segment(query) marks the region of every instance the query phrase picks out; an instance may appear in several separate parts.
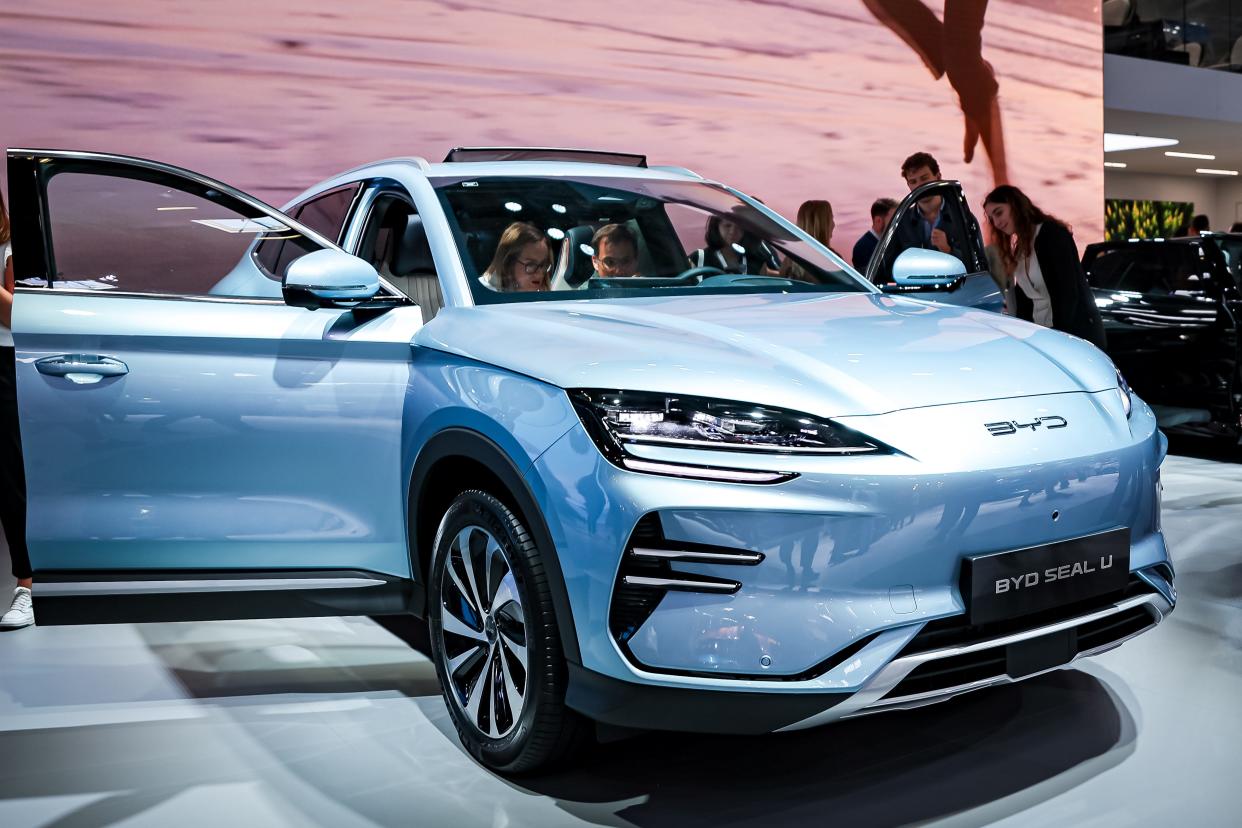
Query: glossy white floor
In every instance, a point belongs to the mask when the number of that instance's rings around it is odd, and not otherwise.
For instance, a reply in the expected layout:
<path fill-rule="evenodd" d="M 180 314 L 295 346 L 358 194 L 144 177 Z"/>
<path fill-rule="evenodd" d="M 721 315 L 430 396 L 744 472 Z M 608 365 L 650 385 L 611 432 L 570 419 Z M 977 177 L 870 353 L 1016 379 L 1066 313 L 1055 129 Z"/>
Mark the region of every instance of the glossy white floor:
<path fill-rule="evenodd" d="M 765 738 L 711 738 L 655 734 L 612 745 L 575 771 L 538 779 L 504 780 L 481 769 L 459 751 L 427 659 L 366 618 L 32 629 L 0 635 L 0 826 L 390 825 L 529 826 L 804 825 L 1238 825 L 1242 793 L 1242 465 L 1172 456 L 1166 466 L 1165 528 L 1175 553 L 1181 598 L 1177 611 L 1162 627 L 1089 664 L 918 711 L 873 717 L 805 733 Z"/>

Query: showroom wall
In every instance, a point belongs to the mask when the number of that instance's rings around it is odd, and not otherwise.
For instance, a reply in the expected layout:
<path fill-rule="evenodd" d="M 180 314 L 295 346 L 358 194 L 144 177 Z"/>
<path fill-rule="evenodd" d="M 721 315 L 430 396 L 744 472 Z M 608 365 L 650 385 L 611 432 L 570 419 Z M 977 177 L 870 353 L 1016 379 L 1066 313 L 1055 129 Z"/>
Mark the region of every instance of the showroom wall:
<path fill-rule="evenodd" d="M 1201 176 L 1180 176 L 1111 171 L 1105 174 L 1105 198 L 1165 201 L 1192 202 L 1196 213 L 1207 213 L 1214 229 L 1227 230 L 1234 221 L 1242 221 L 1242 182 L 1232 179 L 1220 179 Z"/>
<path fill-rule="evenodd" d="M 1217 211 L 1218 189 L 1219 181 L 1201 176 L 1195 177 L 1162 175 L 1142 173 L 1124 173 L 1108 171 L 1105 176 L 1105 197 L 1111 199 L 1123 199 L 1186 202 L 1194 203 L 1196 213 L 1206 212 L 1214 219 Z"/>
<path fill-rule="evenodd" d="M 868 223 L 867 208 L 876 197 L 903 194 L 899 165 L 908 153 L 927 149 L 940 158 L 945 176 L 963 179 L 976 205 L 998 177 L 981 143 L 968 165 L 962 155 L 967 116 L 990 128 L 990 101 L 998 103 L 1003 135 L 1010 179 L 1089 236 L 1102 233 L 1102 91 L 1099 4 L 1069 0 L 931 0 L 926 6 L 906 0 L 664 0 L 619 7 L 610 0 L 579 0 L 569 10 L 505 0 L 490 3 L 376 0 L 346 6 L 293 0 L 193 2 L 186 0 L 133 0 L 112 4 L 71 0 L 49 0 L 5 15 L 6 38 L 0 57 L 3 141 L 9 146 L 45 146 L 109 151 L 158 158 L 215 176 L 279 205 L 315 180 L 368 160 L 415 153 L 436 161 L 454 145 L 562 145 L 646 152 L 655 163 L 684 165 L 747 190 L 790 215 L 805 198 L 828 198 L 837 209 L 837 247 L 846 251 Z M 993 99 L 983 60 L 996 68 L 1000 95 Z M 946 10 L 954 25 L 940 26 Z"/>
<path fill-rule="evenodd" d="M 1216 203 L 1216 212 L 1212 215 L 1213 227 L 1217 229 L 1226 229 L 1235 222 L 1242 221 L 1242 182 L 1233 179 L 1219 181 L 1217 185 L 1218 191 Z"/>

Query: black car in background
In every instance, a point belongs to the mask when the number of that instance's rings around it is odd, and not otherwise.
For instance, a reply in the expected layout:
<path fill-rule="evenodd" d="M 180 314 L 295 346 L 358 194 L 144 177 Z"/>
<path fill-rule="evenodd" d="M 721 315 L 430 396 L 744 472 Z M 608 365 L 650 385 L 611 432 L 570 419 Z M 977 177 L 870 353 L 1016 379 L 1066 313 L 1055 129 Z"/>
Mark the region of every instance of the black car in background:
<path fill-rule="evenodd" d="M 1106 242 L 1087 246 L 1082 262 L 1105 323 L 1108 352 L 1131 386 L 1155 410 L 1162 429 L 1237 439 L 1242 435 L 1242 382 L 1237 321 L 1242 310 L 1242 235 L 1209 233 L 1194 237 Z"/>

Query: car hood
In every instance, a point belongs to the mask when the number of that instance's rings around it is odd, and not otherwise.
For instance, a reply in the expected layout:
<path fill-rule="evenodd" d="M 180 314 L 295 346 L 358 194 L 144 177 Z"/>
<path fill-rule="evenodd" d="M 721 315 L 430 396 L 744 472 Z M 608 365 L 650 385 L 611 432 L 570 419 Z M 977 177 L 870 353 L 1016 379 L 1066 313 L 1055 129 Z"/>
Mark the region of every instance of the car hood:
<path fill-rule="evenodd" d="M 444 309 L 415 336 L 414 344 L 456 354 L 560 386 L 654 391 L 760 403 L 825 416 L 862 415 L 961 402 L 1115 388 L 1115 371 L 1107 357 L 1086 341 L 1002 315 L 874 293 L 760 294 L 631 298 L 618 300 L 538 301 Z"/>

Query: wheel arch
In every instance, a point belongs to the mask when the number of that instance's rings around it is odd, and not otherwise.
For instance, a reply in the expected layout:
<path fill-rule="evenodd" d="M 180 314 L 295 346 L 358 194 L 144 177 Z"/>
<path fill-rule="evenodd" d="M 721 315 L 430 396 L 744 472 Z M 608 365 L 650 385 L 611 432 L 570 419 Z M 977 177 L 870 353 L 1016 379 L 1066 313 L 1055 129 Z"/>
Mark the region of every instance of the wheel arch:
<path fill-rule="evenodd" d="M 546 569 L 564 655 L 568 661 L 577 664 L 581 661 L 574 620 L 556 548 L 541 509 L 517 464 L 497 443 L 477 431 L 460 427 L 449 427 L 430 438 L 419 453 L 412 469 L 407 498 L 407 535 L 412 577 L 416 583 L 427 585 L 435 534 L 444 511 L 458 493 L 469 488 L 482 489 L 497 497 L 524 522 L 546 560 Z M 427 609 L 425 596 L 422 605 L 413 607 L 416 615 L 425 616 Z"/>

